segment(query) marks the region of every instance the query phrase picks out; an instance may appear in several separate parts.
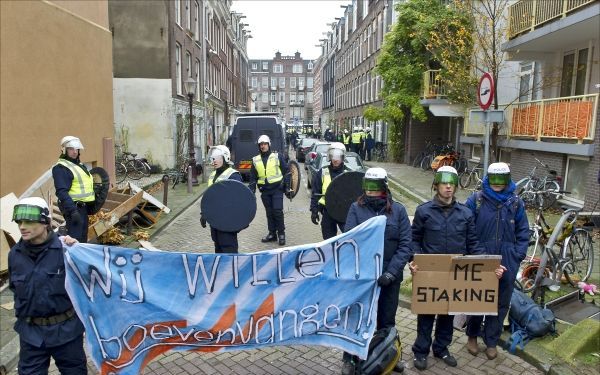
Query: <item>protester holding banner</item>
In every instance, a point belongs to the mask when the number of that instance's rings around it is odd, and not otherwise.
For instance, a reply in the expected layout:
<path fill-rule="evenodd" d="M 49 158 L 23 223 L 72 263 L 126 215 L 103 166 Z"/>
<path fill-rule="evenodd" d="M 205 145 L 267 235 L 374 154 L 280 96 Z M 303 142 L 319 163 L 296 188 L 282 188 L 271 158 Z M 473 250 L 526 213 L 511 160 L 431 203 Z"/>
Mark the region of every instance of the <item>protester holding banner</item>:
<path fill-rule="evenodd" d="M 61 141 L 61 154 L 57 163 L 52 169 L 52 173 L 58 201 L 59 208 L 65 219 L 68 234 L 81 242 L 87 242 L 88 222 L 88 207 L 91 212 L 94 206 L 95 196 L 92 176 L 87 169 L 80 161 L 80 151 L 84 148 L 79 138 L 72 136 L 65 136 Z"/>
<path fill-rule="evenodd" d="M 449 166 L 443 166 L 436 171 L 433 184 L 436 193 L 432 200 L 418 206 L 416 210 L 412 225 L 412 251 L 416 254 L 483 254 L 484 250 L 480 245 L 477 239 L 473 214 L 469 208 L 457 202 L 454 195 L 458 182 L 458 175 L 456 170 Z M 431 337 L 436 316 L 432 314 L 420 314 L 417 318 L 417 337 L 412 348 L 414 355 L 414 366 L 421 371 L 427 368 L 427 357 L 431 348 L 435 357 L 442 359 L 446 365 L 453 367 L 457 366 L 457 362 L 447 349 L 452 340 L 453 328 L 453 316 L 437 314 L 437 319 L 434 344 Z M 417 265 L 411 263 L 409 267 L 413 273 L 418 269 Z"/>
<path fill-rule="evenodd" d="M 327 153 L 330 163 L 317 172 L 313 178 L 312 183 L 312 190 L 310 207 L 311 213 L 311 220 L 315 225 L 319 225 L 319 212 L 321 215 L 321 222 L 320 222 L 323 240 L 336 236 L 338 227 L 342 233 L 345 223 L 337 221 L 332 217 L 328 213 L 325 205 L 326 201 L 325 195 L 332 180 L 344 172 L 344 165 L 345 147 L 342 143 L 334 142 L 329 147 Z"/>
<path fill-rule="evenodd" d="M 467 199 L 466 204 L 474 214 L 477 233 L 480 242 L 488 254 L 501 255 L 502 259 L 501 263 L 507 270 L 499 281 L 498 310 L 497 316 L 486 315 L 483 332 L 483 340 L 486 346 L 485 355 L 491 360 L 497 357 L 497 344 L 502 331 L 503 322 L 509 309 L 515 278 L 521 262 L 526 257 L 529 239 L 529 225 L 523 201 L 514 192 L 517 186 L 511 179 L 509 166 L 505 163 L 491 163 L 488 168 L 488 174 L 484 178 L 482 184 L 482 191 L 476 192 Z M 477 341 L 484 316 L 469 316 L 466 331 L 468 337 L 467 348 L 472 355 L 477 355 L 479 351 Z"/>
<path fill-rule="evenodd" d="M 225 180 L 234 180 L 242 182 L 242 178 L 239 172 L 231 167 L 230 152 L 228 148 L 223 145 L 219 145 L 212 148 L 209 152 L 209 160 L 215 170 L 210 175 L 208 181 L 208 187 Z M 211 232 L 211 237 L 215 245 L 215 253 L 238 253 L 238 247 L 237 232 L 227 232 L 216 229 L 211 224 L 210 228 Z M 200 220 L 202 228 L 206 228 L 206 221 L 201 212 Z M 224 200 L 228 197 L 222 197 Z"/>
<path fill-rule="evenodd" d="M 403 271 L 412 254 L 410 246 L 411 242 L 410 222 L 405 207 L 397 202 L 393 201 L 387 182 L 387 172 L 382 168 L 369 168 L 366 172 L 363 179 L 363 193 L 356 202 L 351 205 L 346 221 L 344 231 L 348 231 L 362 223 L 376 216 L 383 215 L 387 218 L 384 239 L 384 253 L 382 275 L 378 278 L 377 282 L 381 289 L 378 302 L 377 325 L 377 330 L 396 326 L 395 317 L 399 300 L 400 284 L 403 278 Z M 347 375 L 353 374 L 358 359 L 344 352 L 342 374 Z M 397 363 L 395 370 L 401 372 L 403 368 L 402 363 Z"/>
<path fill-rule="evenodd" d="M 22 198 L 13 209 L 13 221 L 17 222 L 22 238 L 11 250 L 8 257 L 9 287 L 14 294 L 14 306 L 17 319 L 13 329 L 19 334 L 20 346 L 18 369 L 18 374 L 47 374 L 51 356 L 61 374 L 87 374 L 87 361 L 83 346 L 83 336 L 84 328 L 77 316 L 65 288 L 65 268 L 62 243 L 57 235 L 50 228 L 51 220 L 47 203 L 40 197 Z M 69 245 L 78 241 L 68 236 L 63 239 Z"/>
<path fill-rule="evenodd" d="M 279 245 L 285 245 L 285 229 L 283 209 L 283 193 L 288 191 L 289 182 L 288 167 L 281 153 L 271 152 L 271 143 L 270 138 L 266 135 L 261 135 L 257 142 L 260 153 L 252 159 L 249 188 L 254 193 L 257 185 L 261 193 L 261 197 L 266 213 L 268 225 L 268 234 L 260 240 L 264 243 L 278 240 Z"/>

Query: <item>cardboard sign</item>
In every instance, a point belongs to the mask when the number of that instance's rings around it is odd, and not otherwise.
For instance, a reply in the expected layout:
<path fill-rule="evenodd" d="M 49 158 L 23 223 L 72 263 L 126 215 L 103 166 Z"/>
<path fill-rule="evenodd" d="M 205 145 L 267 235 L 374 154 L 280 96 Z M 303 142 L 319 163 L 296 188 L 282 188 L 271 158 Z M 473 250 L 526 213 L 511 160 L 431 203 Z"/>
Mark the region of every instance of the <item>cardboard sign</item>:
<path fill-rule="evenodd" d="M 494 272 L 500 265 L 501 255 L 466 256 L 451 254 L 428 255 L 422 254 L 415 254 L 414 261 L 418 266 L 418 271 L 413 278 L 413 290 L 411 310 L 414 314 L 447 314 L 452 315 L 462 313 L 472 315 L 497 315 L 498 291 L 498 280 Z"/>

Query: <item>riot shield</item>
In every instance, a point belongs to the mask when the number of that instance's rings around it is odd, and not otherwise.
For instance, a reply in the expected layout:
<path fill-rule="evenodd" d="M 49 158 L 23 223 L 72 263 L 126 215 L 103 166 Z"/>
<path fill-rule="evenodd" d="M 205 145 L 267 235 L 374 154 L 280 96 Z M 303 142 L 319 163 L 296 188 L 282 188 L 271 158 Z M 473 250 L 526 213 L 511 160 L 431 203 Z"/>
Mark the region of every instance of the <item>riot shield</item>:
<path fill-rule="evenodd" d="M 290 177 L 290 184 L 289 189 L 290 187 L 289 194 L 286 195 L 291 199 L 295 197 L 298 192 L 300 187 L 301 175 L 301 171 L 298 163 L 294 160 L 289 160 L 288 166 Z"/>
<path fill-rule="evenodd" d="M 94 167 L 89 171 L 93 179 L 93 187 L 95 195 L 95 199 L 93 211 L 88 213 L 92 214 L 92 215 L 98 212 L 104 204 L 106 200 L 110 186 L 110 182 L 108 174 L 104 168 L 98 167 Z"/>
<path fill-rule="evenodd" d="M 210 186 L 204 193 L 201 200 L 201 211 L 203 216 L 212 227 L 221 231 L 228 232 L 237 232 L 249 226 L 255 216 L 257 207 L 255 197 L 247 186 L 240 182 L 235 180 L 224 180 Z"/>
<path fill-rule="evenodd" d="M 363 194 L 362 185 L 362 181 L 364 176 L 364 172 L 353 171 L 345 172 L 333 179 L 327 190 L 325 196 L 327 213 L 338 222 L 345 222 L 351 204 L 357 200 L 359 196 Z"/>

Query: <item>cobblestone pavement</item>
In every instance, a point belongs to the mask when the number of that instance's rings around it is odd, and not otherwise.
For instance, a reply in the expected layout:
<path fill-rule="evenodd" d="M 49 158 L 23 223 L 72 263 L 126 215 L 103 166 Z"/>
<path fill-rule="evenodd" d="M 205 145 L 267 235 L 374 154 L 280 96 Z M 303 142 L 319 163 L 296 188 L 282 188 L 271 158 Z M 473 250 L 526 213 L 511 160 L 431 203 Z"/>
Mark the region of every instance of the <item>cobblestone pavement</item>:
<path fill-rule="evenodd" d="M 143 374 L 253 374 L 257 375 L 268 374 L 282 375 L 287 374 L 341 374 L 341 351 L 329 348 L 300 346 L 294 347 L 277 346 L 269 348 L 225 353 L 200 354 L 188 352 L 170 352 L 157 358 L 148 365 Z M 500 349 L 498 357 L 492 361 L 488 361 L 482 353 L 476 357 L 471 356 L 464 347 L 467 337 L 461 332 L 455 331 L 454 339 L 450 349 L 455 355 L 458 361 L 458 368 L 448 368 L 442 361 L 429 356 L 429 369 L 421 372 L 413 369 L 411 346 L 416 336 L 416 317 L 405 307 L 400 307 L 397 312 L 396 320 L 402 343 L 403 358 L 406 362 L 405 374 L 474 374 L 478 375 L 503 373 L 508 374 L 543 374 L 519 357 L 511 355 Z M 199 201 L 197 201 L 152 239 L 153 245 L 160 249 L 169 250 L 204 252 L 213 252 L 213 246 L 208 228 L 201 228 L 199 221 Z M 309 197 L 303 183 L 302 189 L 293 201 L 285 200 L 286 237 L 288 246 L 310 243 L 321 239 L 320 228 L 310 222 Z M 265 213 L 257 192 L 258 206 L 256 217 L 250 226 L 239 234 L 240 252 L 256 251 L 270 248 L 260 242 L 260 238 L 267 233 Z M 55 369 L 49 373 L 55 375 L 59 372 Z M 89 374 L 97 374 L 96 370 L 91 370 Z M 404 300 L 401 305 L 408 306 Z"/>

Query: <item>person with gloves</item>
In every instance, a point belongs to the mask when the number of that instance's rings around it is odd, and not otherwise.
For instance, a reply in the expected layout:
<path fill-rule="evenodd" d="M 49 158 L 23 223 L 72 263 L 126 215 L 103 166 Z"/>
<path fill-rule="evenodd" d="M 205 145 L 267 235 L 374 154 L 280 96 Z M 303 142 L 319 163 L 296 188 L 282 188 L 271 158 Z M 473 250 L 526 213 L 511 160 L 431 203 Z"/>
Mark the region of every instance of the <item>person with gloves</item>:
<path fill-rule="evenodd" d="M 323 239 L 327 239 L 336 236 L 338 227 L 342 233 L 345 223 L 337 221 L 329 215 L 325 206 L 326 202 L 325 195 L 329 186 L 334 178 L 341 174 L 345 171 L 344 163 L 345 147 L 342 143 L 334 142 L 329 147 L 327 153 L 330 163 L 318 171 L 313 178 L 311 183 L 312 189 L 310 206 L 311 216 L 311 220 L 313 224 L 318 225 L 320 219 L 321 230 Z M 321 213 L 321 219 L 318 217 Z"/>
<path fill-rule="evenodd" d="M 209 160 L 215 170 L 210 175 L 208 181 L 208 187 L 214 184 L 228 179 L 243 182 L 240 173 L 231 166 L 231 158 L 229 149 L 223 145 L 219 145 L 212 148 L 209 152 Z M 237 236 L 238 232 L 226 232 L 215 229 L 211 225 L 210 229 L 211 233 L 211 237 L 214 243 L 216 253 L 238 253 L 238 243 Z M 202 228 L 206 228 L 206 222 L 201 212 L 200 221 Z"/>
<path fill-rule="evenodd" d="M 479 240 L 488 255 L 502 255 L 501 263 L 506 269 L 499 282 L 498 297 L 498 315 L 486 315 L 482 333 L 483 341 L 486 347 L 485 354 L 490 361 L 497 357 L 497 351 L 496 347 L 502 331 L 503 323 L 509 308 L 514 287 L 514 283 L 521 261 L 526 257 L 529 240 L 529 226 L 524 204 L 521 198 L 515 195 L 516 184 L 511 180 L 510 167 L 505 163 L 491 163 L 482 182 L 482 191 L 475 192 L 466 201 L 466 206 L 471 209 L 475 219 L 476 232 Z M 477 342 L 484 316 L 469 316 L 466 331 L 468 338 L 466 347 L 469 353 L 476 355 L 480 352 Z"/>
<path fill-rule="evenodd" d="M 346 219 L 344 230 L 346 232 L 371 218 L 380 215 L 385 215 L 387 220 L 385 229 L 384 246 L 383 272 L 376 282 L 381 288 L 378 302 L 377 325 L 377 330 L 395 326 L 395 317 L 399 300 L 400 284 L 403 278 L 403 269 L 412 256 L 411 247 L 411 231 L 409 219 L 405 208 L 402 204 L 393 201 L 387 182 L 387 172 L 382 168 L 370 168 L 366 171 L 363 181 L 363 194 L 351 206 Z M 348 353 L 344 353 L 343 360 L 342 374 L 347 375 L 354 373 L 358 359 Z M 395 366 L 395 371 L 402 372 L 404 366 L 400 362 Z"/>
<path fill-rule="evenodd" d="M 67 233 L 72 237 L 83 243 L 87 242 L 88 226 L 88 213 L 93 211 L 95 199 L 95 194 L 93 186 L 93 178 L 85 166 L 80 161 L 80 151 L 84 148 L 79 138 L 72 136 L 65 136 L 61 141 L 61 154 L 56 164 L 52 169 L 52 173 L 58 201 L 58 205 L 66 223 Z"/>

